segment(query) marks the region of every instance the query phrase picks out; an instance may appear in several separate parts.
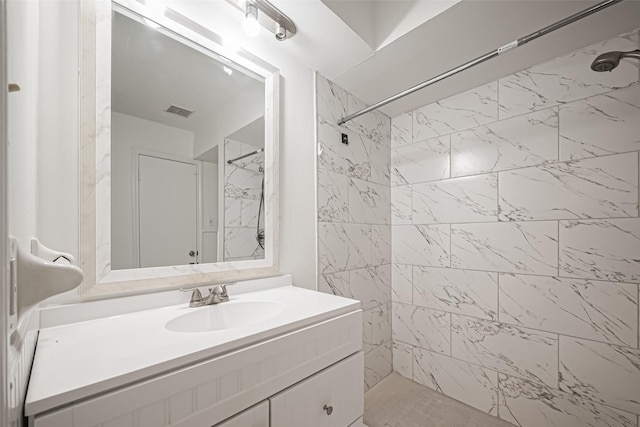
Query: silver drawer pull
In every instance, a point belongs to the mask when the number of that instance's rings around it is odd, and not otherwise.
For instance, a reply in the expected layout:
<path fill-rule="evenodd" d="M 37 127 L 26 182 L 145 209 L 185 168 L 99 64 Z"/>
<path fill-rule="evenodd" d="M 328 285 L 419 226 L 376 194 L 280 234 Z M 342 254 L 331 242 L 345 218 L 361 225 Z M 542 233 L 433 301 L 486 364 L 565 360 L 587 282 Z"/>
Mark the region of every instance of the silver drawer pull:
<path fill-rule="evenodd" d="M 327 415 L 331 415 L 333 411 L 333 406 L 329 406 L 325 404 L 323 408 L 324 411 L 326 411 Z"/>

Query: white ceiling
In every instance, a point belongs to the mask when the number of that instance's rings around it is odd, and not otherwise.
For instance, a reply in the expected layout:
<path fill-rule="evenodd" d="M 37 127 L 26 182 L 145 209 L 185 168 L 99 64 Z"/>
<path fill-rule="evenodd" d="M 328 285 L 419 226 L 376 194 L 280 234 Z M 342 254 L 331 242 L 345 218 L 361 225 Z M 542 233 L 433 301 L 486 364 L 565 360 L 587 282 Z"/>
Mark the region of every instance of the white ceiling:
<path fill-rule="evenodd" d="M 229 64 L 218 61 L 148 26 L 116 12 L 113 21 L 112 78 L 112 107 L 114 111 L 153 121 L 203 135 L 212 135 L 218 110 L 229 104 L 241 94 L 249 92 L 264 93 L 263 83 L 235 69 Z M 171 104 L 194 112 L 189 119 L 165 112 Z"/>
<path fill-rule="evenodd" d="M 299 30 L 297 35 L 280 46 L 364 101 L 371 104 L 388 97 L 588 7 L 598 2 L 574 0 L 465 0 L 458 3 L 423 0 L 323 0 L 271 0 L 295 22 Z M 380 109 L 391 117 L 546 61 L 593 43 L 640 27 L 640 0 L 627 0 L 490 61 L 395 102 Z M 440 13 L 427 19 L 428 14 L 422 14 L 419 26 L 411 12 L 435 4 L 440 7 Z M 409 24 L 403 24 L 402 12 L 408 12 L 414 20 Z M 388 13 L 375 14 L 382 9 Z M 397 23 L 399 28 L 389 28 Z"/>

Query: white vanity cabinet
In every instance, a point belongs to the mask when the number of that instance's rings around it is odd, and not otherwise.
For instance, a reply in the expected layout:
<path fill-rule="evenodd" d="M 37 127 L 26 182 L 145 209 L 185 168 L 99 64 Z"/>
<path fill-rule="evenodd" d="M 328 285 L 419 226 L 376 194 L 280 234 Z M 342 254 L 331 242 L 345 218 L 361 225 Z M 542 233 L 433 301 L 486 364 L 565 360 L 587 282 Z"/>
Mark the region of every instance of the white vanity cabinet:
<path fill-rule="evenodd" d="M 270 398 L 271 408 L 270 414 L 271 422 L 270 427 L 299 427 L 303 426 L 324 427 L 348 427 L 357 421 L 362 414 L 364 402 L 363 354 L 360 352 L 316 374 Z"/>
<path fill-rule="evenodd" d="M 227 420 L 215 425 L 215 427 L 269 427 L 269 401 L 264 401 L 246 410 L 241 413 L 234 416 Z"/>
<path fill-rule="evenodd" d="M 314 426 L 349 427 L 363 414 L 363 356 L 361 351 L 362 310 L 356 310 L 254 343 L 190 365 L 99 393 L 87 391 L 84 397 L 71 399 L 68 394 L 57 395 L 27 407 L 31 427 L 159 427 L 164 426 L 187 427 L 261 427 Z M 324 405 L 333 407 L 330 415 L 323 409 Z"/>

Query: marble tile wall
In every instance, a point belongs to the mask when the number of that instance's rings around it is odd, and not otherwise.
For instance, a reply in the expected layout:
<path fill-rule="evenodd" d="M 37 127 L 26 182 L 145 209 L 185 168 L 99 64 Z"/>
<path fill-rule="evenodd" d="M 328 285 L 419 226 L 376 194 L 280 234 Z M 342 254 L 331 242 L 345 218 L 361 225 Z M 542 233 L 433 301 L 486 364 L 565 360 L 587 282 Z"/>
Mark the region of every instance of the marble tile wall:
<path fill-rule="evenodd" d="M 224 152 L 224 261 L 232 261 L 258 259 L 264 259 L 264 250 L 258 243 L 256 239 L 258 220 L 264 229 L 264 207 L 260 208 L 263 174 L 259 169 L 264 169 L 264 154 L 260 153 L 235 162 L 230 165 L 225 161 L 256 151 L 257 147 L 235 141 L 225 140 Z"/>
<path fill-rule="evenodd" d="M 368 114 L 353 120 L 342 126 L 336 125 L 339 118 L 365 107 L 361 101 L 318 74 L 316 84 L 318 143 L 318 242 L 319 290 L 325 292 L 361 300 L 364 312 L 363 343 L 365 354 L 365 390 L 370 388 L 390 373 L 392 369 L 391 317 L 391 235 L 390 144 L 391 122 L 388 117 L 378 112 Z M 342 144 L 341 133 L 348 134 L 349 145 Z"/>
<path fill-rule="evenodd" d="M 639 48 L 638 30 L 586 48 L 393 118 L 391 129 L 391 276 L 393 369 L 406 377 L 519 426 L 613 426 L 638 427 L 640 396 L 639 300 L 640 260 L 639 164 L 640 154 L 640 91 L 638 62 L 627 62 L 611 73 L 594 73 L 588 68 L 595 55 L 611 50 L 631 50 Z M 349 251 L 351 263 L 359 263 L 357 252 Z M 344 239 L 357 248 L 361 241 Z M 375 218 L 378 206 L 366 213 Z M 335 211 L 347 210 L 349 206 L 337 205 Z"/>

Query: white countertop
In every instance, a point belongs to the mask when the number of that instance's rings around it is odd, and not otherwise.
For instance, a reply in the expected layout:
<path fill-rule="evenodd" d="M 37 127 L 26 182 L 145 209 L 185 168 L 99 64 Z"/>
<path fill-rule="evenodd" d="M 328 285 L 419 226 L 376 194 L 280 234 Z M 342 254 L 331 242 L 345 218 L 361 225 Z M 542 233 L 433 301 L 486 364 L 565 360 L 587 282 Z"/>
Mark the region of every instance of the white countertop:
<path fill-rule="evenodd" d="M 184 303 L 177 305 L 42 329 L 39 336 L 25 406 L 25 415 L 30 416 L 137 381 L 295 330 L 360 308 L 360 302 L 291 286 L 277 288 L 231 296 L 231 301 L 222 304 L 246 301 L 276 301 L 285 305 L 283 311 L 267 320 L 245 326 L 208 332 L 172 332 L 164 327 L 168 321 L 186 313 L 216 307 L 190 308 Z"/>

